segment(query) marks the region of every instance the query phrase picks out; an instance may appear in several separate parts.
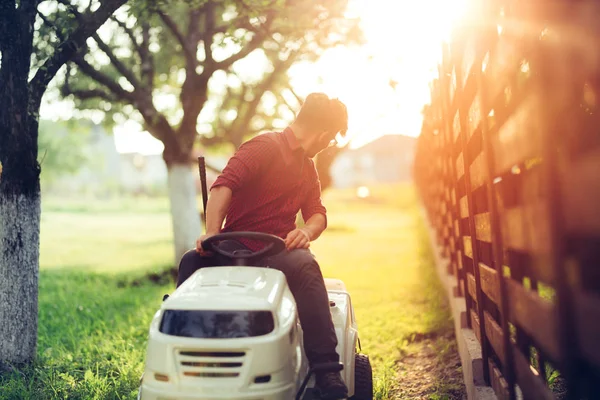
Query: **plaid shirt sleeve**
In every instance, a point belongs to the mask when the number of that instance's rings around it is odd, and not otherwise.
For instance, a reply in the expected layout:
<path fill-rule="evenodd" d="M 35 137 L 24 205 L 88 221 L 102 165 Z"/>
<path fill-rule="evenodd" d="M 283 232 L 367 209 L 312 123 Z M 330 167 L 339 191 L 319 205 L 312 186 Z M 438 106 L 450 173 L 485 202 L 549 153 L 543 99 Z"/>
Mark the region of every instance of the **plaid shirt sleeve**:
<path fill-rule="evenodd" d="M 220 176 L 215 181 L 210 189 L 220 186 L 225 186 L 229 188 L 234 192 L 240 189 L 260 175 L 269 164 L 269 162 L 275 155 L 277 148 L 274 142 L 266 136 L 260 135 L 242 144 L 230 160 Z"/>
<path fill-rule="evenodd" d="M 306 197 L 304 202 L 301 207 L 302 216 L 305 223 L 309 218 L 318 213 L 322 214 L 325 218 L 325 227 L 327 227 L 327 211 L 325 207 L 322 203 L 321 196 L 321 186 L 317 171 L 311 159 L 312 168 L 314 171 L 313 178 L 313 182 Z"/>

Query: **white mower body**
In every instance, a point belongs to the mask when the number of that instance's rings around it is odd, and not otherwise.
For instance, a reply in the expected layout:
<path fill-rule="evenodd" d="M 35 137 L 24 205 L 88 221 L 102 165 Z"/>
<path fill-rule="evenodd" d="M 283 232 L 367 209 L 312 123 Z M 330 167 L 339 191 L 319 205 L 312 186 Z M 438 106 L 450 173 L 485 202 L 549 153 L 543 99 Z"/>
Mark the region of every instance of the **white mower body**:
<path fill-rule="evenodd" d="M 203 267 L 185 281 L 162 305 L 154 316 L 150 327 L 144 375 L 141 384 L 139 398 L 143 400 L 164 400 L 187 399 L 210 400 L 230 399 L 249 400 L 293 400 L 309 370 L 303 347 L 302 333 L 295 301 L 283 273 L 274 269 L 255 267 Z M 337 351 L 344 366 L 341 373 L 348 387 L 350 398 L 355 392 L 355 357 L 358 338 L 356 322 L 350 298 L 341 280 L 326 280 L 332 316 L 338 340 Z M 304 399 L 312 398 L 310 388 L 314 386 L 314 376 L 309 382 Z"/>

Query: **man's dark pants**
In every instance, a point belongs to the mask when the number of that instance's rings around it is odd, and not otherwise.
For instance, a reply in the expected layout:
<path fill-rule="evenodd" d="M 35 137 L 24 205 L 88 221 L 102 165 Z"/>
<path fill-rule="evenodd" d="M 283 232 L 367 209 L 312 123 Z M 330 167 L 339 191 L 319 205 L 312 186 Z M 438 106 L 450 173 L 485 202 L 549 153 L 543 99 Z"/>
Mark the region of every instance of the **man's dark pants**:
<path fill-rule="evenodd" d="M 252 262 L 255 266 L 266 266 L 283 272 L 297 304 L 300 321 L 303 329 L 305 352 L 311 365 L 324 362 L 339 362 L 339 356 L 335 350 L 337 343 L 337 339 L 331 317 L 328 298 L 321 270 L 313 254 L 308 249 L 296 249 L 291 251 L 286 250 L 276 255 Z M 204 267 L 212 266 L 233 265 L 231 261 L 217 254 L 209 257 L 200 255 L 194 250 L 190 250 L 182 258 L 179 266 L 178 287 L 198 269 Z M 224 250 L 231 251 L 245 248 L 242 244 L 236 241 L 224 241 L 219 244 Z"/>

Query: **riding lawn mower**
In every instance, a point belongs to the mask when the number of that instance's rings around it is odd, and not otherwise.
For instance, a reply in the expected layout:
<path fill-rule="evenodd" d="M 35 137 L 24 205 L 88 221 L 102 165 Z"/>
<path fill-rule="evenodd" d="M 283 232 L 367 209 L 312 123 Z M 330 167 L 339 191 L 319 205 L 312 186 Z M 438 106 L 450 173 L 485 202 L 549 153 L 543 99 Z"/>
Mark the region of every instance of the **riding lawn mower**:
<path fill-rule="evenodd" d="M 209 400 L 317 400 L 322 398 L 315 384 L 314 373 L 339 370 L 348 388 L 349 400 L 372 400 L 373 392 L 371 365 L 368 356 L 361 354 L 356 321 L 350 295 L 340 279 L 325 279 L 331 313 L 338 341 L 336 350 L 340 357 L 340 363 L 326 363 L 309 366 L 303 346 L 303 331 L 299 319 L 296 303 L 283 273 L 275 269 L 251 266 L 253 260 L 273 255 L 285 250 L 285 242 L 277 236 L 255 232 L 231 232 L 213 236 L 202 242 L 203 249 L 217 253 L 231 260 L 231 266 L 204 267 L 198 270 L 170 295 L 166 295 L 150 326 L 145 365 L 137 400 L 181 400 L 186 399 Z M 261 240 L 267 245 L 256 253 L 248 250 L 229 252 L 216 245 L 222 241 L 241 239 Z"/>

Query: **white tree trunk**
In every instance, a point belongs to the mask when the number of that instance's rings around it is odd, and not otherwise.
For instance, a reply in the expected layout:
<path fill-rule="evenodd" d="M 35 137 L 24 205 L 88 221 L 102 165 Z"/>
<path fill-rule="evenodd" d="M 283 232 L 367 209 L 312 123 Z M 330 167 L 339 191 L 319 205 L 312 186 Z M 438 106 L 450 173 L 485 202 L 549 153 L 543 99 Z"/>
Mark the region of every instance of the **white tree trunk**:
<path fill-rule="evenodd" d="M 168 172 L 168 186 L 174 241 L 176 266 L 185 252 L 195 247 L 196 240 L 201 234 L 201 224 L 196 195 L 197 194 L 194 176 L 192 169 L 187 165 L 177 164 L 169 165 Z"/>
<path fill-rule="evenodd" d="M 37 334 L 39 254 L 40 212 L 40 193 L 30 196 L 0 193 L 0 364 L 4 362 L 16 364 L 30 362 L 35 358 Z"/>

